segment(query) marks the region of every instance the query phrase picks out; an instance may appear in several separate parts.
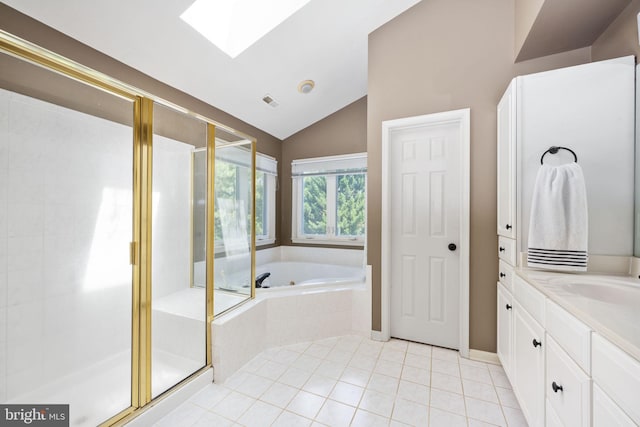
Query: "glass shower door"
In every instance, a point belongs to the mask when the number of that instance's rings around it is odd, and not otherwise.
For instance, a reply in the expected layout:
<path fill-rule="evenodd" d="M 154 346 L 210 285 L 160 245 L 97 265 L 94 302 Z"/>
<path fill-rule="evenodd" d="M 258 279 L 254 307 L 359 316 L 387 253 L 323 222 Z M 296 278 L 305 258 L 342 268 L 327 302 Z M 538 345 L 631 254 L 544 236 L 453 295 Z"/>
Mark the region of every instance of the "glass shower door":
<path fill-rule="evenodd" d="M 196 173 L 195 166 L 202 162 L 198 150 L 206 146 L 207 123 L 203 121 L 155 103 L 153 124 L 152 237 L 152 302 L 151 386 L 153 399 L 206 365 L 206 292 L 203 274 L 206 262 L 205 222 L 206 202 L 195 189 L 206 188 L 206 173 Z"/>
<path fill-rule="evenodd" d="M 132 234 L 133 102 L 99 90 L 3 53 L 0 57 L 0 250 L 0 403 L 69 404 L 71 426 L 95 426 L 130 407 L 132 400 L 132 270 L 129 257 L 129 244 Z"/>

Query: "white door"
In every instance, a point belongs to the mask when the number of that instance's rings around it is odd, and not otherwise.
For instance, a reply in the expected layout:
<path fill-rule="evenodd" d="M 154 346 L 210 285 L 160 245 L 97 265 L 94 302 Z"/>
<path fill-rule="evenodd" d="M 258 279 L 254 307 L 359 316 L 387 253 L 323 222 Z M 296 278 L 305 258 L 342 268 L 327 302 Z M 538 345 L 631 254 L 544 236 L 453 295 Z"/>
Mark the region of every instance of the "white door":
<path fill-rule="evenodd" d="M 389 145 L 389 189 L 391 206 L 390 221 L 390 336 L 451 348 L 458 348 L 460 343 L 459 314 L 460 279 L 459 275 L 460 205 L 461 195 L 460 166 L 461 133 L 459 123 L 433 124 L 391 131 Z"/>

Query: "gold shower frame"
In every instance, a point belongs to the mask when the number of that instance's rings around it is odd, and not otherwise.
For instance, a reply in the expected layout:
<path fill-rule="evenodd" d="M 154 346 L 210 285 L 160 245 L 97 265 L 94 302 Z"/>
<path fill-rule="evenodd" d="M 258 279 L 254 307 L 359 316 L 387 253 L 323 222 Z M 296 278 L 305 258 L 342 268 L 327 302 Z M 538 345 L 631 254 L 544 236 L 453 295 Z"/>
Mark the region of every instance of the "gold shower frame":
<path fill-rule="evenodd" d="M 250 249 L 251 253 L 251 275 L 255 277 L 255 171 L 256 139 L 207 117 L 104 74 L 4 31 L 0 29 L 0 52 L 13 56 L 119 97 L 133 102 L 133 234 L 130 246 L 130 258 L 133 269 L 132 279 L 131 406 L 103 422 L 101 426 L 122 425 L 141 413 L 152 400 L 151 385 L 151 322 L 152 312 L 151 297 L 152 181 L 153 119 L 153 105 L 158 104 L 193 117 L 207 123 L 207 146 L 206 277 L 206 362 L 205 366 L 154 400 L 160 400 L 212 366 L 212 335 L 211 328 L 214 317 L 214 276 L 213 272 L 214 254 L 214 212 L 215 132 L 218 128 L 251 142 L 252 158 L 252 197 L 251 212 L 252 220 Z M 255 284 L 252 279 L 250 298 L 255 298 Z"/>

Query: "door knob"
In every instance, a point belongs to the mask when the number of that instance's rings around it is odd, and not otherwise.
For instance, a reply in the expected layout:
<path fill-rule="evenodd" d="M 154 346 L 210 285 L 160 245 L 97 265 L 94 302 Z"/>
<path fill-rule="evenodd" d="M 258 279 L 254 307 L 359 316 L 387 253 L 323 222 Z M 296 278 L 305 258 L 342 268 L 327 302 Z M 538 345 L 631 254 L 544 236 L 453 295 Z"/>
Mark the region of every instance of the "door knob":
<path fill-rule="evenodd" d="M 450 243 L 448 246 L 448 249 L 451 251 L 455 251 L 457 247 L 454 243 Z"/>
<path fill-rule="evenodd" d="M 499 274 L 500 278 L 506 277 L 506 274 L 501 272 Z"/>
<path fill-rule="evenodd" d="M 539 341 L 534 338 L 532 342 L 532 343 L 534 347 L 538 347 L 542 345 L 541 341 Z"/>
<path fill-rule="evenodd" d="M 509 230 L 513 227 L 509 224 L 506 224 L 506 229 Z"/>

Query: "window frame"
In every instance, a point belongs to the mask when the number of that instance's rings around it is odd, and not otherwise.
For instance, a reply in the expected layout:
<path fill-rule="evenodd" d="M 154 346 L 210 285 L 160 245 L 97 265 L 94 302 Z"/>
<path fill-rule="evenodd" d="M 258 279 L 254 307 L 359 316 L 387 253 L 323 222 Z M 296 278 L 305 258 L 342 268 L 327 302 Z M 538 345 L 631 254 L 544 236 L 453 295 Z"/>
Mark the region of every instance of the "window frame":
<path fill-rule="evenodd" d="M 302 244 L 336 245 L 341 246 L 360 246 L 364 247 L 366 238 L 367 198 L 367 178 L 366 167 L 367 153 L 356 153 L 347 155 L 333 156 L 294 160 L 292 162 L 292 218 L 291 239 L 293 243 Z M 365 229 L 363 234 L 358 236 L 341 236 L 337 234 L 338 222 L 337 212 L 338 202 L 338 196 L 337 177 L 341 175 L 357 175 L 364 174 L 365 220 Z M 304 177 L 324 176 L 326 180 L 326 234 L 305 234 L 302 229 L 304 212 Z"/>
<path fill-rule="evenodd" d="M 267 231 L 267 234 L 258 235 L 256 230 L 255 241 L 256 247 L 264 246 L 274 244 L 276 240 L 276 202 L 277 180 L 277 160 L 269 155 L 256 152 L 256 180 L 259 173 L 264 173 L 265 196 L 263 224 Z M 244 179 L 245 173 L 239 173 L 239 168 L 245 168 L 250 171 L 250 166 L 237 163 L 223 159 L 216 159 L 216 161 L 221 161 L 233 165 L 236 169 L 236 190 L 242 192 L 242 188 L 249 185 L 249 179 Z M 218 239 L 214 245 L 214 254 L 222 254 L 225 250 L 224 244 Z M 256 225 L 254 222 L 253 226 L 255 229 Z"/>

